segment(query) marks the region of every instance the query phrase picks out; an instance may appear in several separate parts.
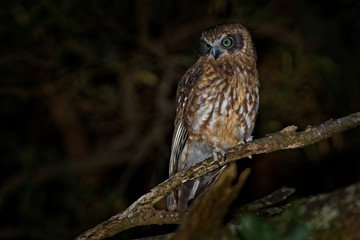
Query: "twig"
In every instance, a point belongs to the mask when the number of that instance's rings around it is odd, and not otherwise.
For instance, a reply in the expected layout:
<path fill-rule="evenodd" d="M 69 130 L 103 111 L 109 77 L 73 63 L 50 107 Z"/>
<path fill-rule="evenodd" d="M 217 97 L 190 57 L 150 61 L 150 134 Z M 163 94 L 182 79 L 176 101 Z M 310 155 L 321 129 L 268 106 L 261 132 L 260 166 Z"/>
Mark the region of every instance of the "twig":
<path fill-rule="evenodd" d="M 283 201 L 293 194 L 294 192 L 295 194 L 295 190 L 296 189 L 283 186 L 272 193 L 260 199 L 254 201 L 244 206 L 244 207 L 249 209 L 252 210 L 258 210 L 269 207 Z"/>
<path fill-rule="evenodd" d="M 153 224 L 160 224 L 175 223 L 180 221 L 182 214 L 177 212 L 170 212 L 155 210 L 153 207 L 156 203 L 165 197 L 173 190 L 179 187 L 182 183 L 199 177 L 219 167 L 211 157 L 186 170 L 178 173 L 161 183 L 146 194 L 141 197 L 127 209 L 119 213 L 76 238 L 77 240 L 92 239 L 103 239 L 116 234 L 127 229 L 137 226 Z M 335 120 L 330 120 L 316 127 L 309 127 L 304 131 L 300 132 L 296 132 L 297 126 L 289 126 L 278 132 L 245 144 L 238 145 L 226 151 L 226 160 L 221 163 L 224 165 L 242 158 L 257 154 L 268 153 L 284 149 L 301 148 L 327 138 L 333 135 L 350 129 L 360 125 L 360 112 Z M 150 215 L 151 220 L 147 221 L 145 215 Z M 154 221 L 155 218 L 160 221 Z"/>

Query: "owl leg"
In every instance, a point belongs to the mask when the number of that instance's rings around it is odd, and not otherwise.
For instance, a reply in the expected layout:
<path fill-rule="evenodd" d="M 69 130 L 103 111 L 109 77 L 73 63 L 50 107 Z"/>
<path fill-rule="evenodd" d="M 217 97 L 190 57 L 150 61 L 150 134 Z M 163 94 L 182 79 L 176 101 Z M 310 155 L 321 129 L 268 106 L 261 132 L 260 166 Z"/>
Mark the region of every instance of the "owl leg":
<path fill-rule="evenodd" d="M 224 160 L 225 158 L 225 150 L 222 149 L 222 148 L 215 146 L 214 148 L 213 146 L 213 150 L 212 152 L 214 161 L 216 162 L 219 167 L 220 167 L 218 156 L 219 153 L 221 155 Z"/>

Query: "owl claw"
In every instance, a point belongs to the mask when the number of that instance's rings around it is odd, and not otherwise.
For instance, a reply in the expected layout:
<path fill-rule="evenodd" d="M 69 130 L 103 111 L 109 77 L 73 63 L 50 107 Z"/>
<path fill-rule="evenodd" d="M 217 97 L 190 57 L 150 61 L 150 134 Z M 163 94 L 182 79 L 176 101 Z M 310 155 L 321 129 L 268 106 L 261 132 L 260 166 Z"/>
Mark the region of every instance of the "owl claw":
<path fill-rule="evenodd" d="M 253 136 L 248 137 L 245 141 L 246 142 L 251 142 L 253 140 Z M 252 155 L 251 155 L 247 157 L 250 159 L 252 159 Z"/>
<path fill-rule="evenodd" d="M 253 136 L 248 137 L 245 141 L 246 142 L 251 142 L 253 140 Z"/>
<path fill-rule="evenodd" d="M 213 153 L 212 151 L 214 161 L 216 162 L 219 167 L 220 167 L 218 156 L 219 153 L 221 155 L 224 160 L 225 158 L 225 150 L 222 150 L 224 149 L 218 147 L 214 147 L 213 149 Z"/>
<path fill-rule="evenodd" d="M 245 141 L 244 139 L 238 142 L 238 145 L 244 144 L 248 142 L 251 142 L 253 140 L 253 136 L 248 137 Z M 252 155 L 251 155 L 247 157 L 250 159 L 252 159 Z"/>

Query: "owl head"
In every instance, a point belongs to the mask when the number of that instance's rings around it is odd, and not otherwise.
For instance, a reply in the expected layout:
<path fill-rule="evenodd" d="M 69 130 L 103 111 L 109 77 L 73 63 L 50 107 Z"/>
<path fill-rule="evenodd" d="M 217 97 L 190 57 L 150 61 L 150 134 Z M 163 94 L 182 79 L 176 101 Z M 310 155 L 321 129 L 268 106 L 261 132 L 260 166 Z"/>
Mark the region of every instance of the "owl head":
<path fill-rule="evenodd" d="M 206 30 L 201 34 L 200 43 L 200 49 L 199 53 L 200 57 L 209 58 L 216 60 L 220 59 L 224 56 L 238 56 L 249 57 L 256 56 L 255 49 L 252 42 L 251 36 L 247 29 L 238 23 L 227 23 L 223 24 L 217 25 Z"/>

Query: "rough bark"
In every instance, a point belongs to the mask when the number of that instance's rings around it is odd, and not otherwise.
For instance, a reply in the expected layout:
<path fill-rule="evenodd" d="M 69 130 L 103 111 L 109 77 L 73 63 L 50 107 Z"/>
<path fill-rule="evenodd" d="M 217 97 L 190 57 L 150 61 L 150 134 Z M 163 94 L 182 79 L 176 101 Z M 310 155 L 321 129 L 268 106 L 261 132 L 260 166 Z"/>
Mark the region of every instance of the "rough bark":
<path fill-rule="evenodd" d="M 211 157 L 199 163 L 184 171 L 178 173 L 156 186 L 148 193 L 142 196 L 127 209 L 115 215 L 109 219 L 84 233 L 75 239 L 77 240 L 92 239 L 103 239 L 133 227 L 154 224 L 169 224 L 180 223 L 184 213 L 176 212 L 170 212 L 162 210 L 156 210 L 153 206 L 159 201 L 165 197 L 173 190 L 179 187 L 183 182 L 194 179 L 202 175 L 219 167 Z M 296 132 L 297 126 L 289 126 L 280 131 L 244 144 L 238 145 L 226 151 L 226 158 L 220 161 L 221 165 L 225 165 L 235 161 L 252 155 L 272 152 L 284 149 L 291 149 L 304 147 L 330 137 L 335 134 L 345 131 L 360 125 L 360 112 L 334 120 L 330 120 L 324 123 L 314 127 L 309 127 L 301 132 Z"/>
<path fill-rule="evenodd" d="M 298 200 L 292 203 L 282 214 L 271 219 L 271 223 L 287 232 L 292 226 L 294 211 L 294 207 L 297 207 L 298 221 L 306 226 L 309 230 L 312 239 L 324 240 L 341 239 L 353 240 L 360 239 L 360 181 L 347 187 L 332 192 L 309 197 Z"/>

